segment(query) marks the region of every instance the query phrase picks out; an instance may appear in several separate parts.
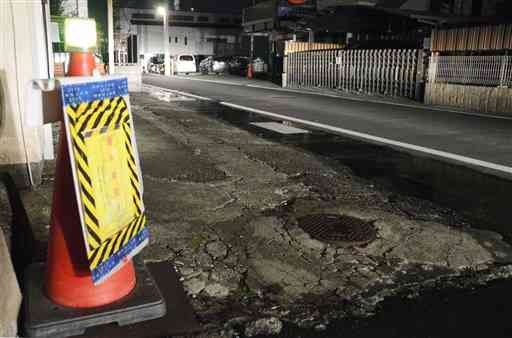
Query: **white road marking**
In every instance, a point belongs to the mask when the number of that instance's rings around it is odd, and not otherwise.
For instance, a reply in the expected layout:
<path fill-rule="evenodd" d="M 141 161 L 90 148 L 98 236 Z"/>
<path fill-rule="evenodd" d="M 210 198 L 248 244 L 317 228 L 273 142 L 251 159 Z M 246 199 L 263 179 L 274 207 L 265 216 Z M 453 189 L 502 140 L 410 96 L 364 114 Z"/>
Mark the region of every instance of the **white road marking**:
<path fill-rule="evenodd" d="M 187 97 L 195 98 L 195 99 L 207 101 L 215 101 L 211 99 L 206 97 L 196 95 L 189 93 L 184 92 L 172 89 L 170 89 L 163 87 L 156 86 L 144 83 L 143 86 L 150 87 L 148 88 L 153 88 L 156 90 L 165 91 L 163 92 L 168 92 L 180 95 Z"/>
<path fill-rule="evenodd" d="M 174 90 L 170 90 L 178 94 L 185 96 L 194 98 L 199 100 L 210 101 L 214 101 L 213 99 L 188 93 L 180 91 Z"/>
<path fill-rule="evenodd" d="M 460 155 L 407 143 L 393 140 L 368 134 L 314 122 L 288 116 L 252 108 L 226 102 L 219 102 L 223 105 L 232 108 L 246 111 L 258 114 L 289 121 L 341 134 L 382 144 L 389 145 L 404 149 L 427 154 L 457 162 L 468 164 L 497 171 L 508 174 L 512 174 L 512 167 L 510 167 L 494 163 L 480 160 Z"/>
<path fill-rule="evenodd" d="M 269 122 L 254 122 L 249 124 L 265 129 L 282 134 L 288 135 L 301 134 L 307 134 L 311 132 L 309 131 L 304 129 L 298 128 L 284 124 L 285 123 Z"/>
<path fill-rule="evenodd" d="M 175 78 L 184 79 L 182 80 L 199 81 L 212 83 L 216 83 L 230 85 L 235 85 L 242 86 L 245 84 L 236 83 L 238 82 L 220 80 L 204 79 L 193 78 L 189 77 L 179 76 L 174 76 Z"/>

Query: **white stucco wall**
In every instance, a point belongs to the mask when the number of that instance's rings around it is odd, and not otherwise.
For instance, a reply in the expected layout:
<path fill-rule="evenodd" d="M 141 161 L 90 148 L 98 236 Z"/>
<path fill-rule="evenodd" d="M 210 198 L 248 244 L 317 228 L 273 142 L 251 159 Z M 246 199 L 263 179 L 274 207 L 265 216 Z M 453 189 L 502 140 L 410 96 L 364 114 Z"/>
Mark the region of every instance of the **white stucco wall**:
<path fill-rule="evenodd" d="M 230 34 L 226 31 L 214 28 L 186 27 L 169 27 L 169 47 L 171 55 L 186 54 L 195 54 L 210 55 L 214 53 L 214 42 L 207 42 L 208 38 L 221 38 L 226 39 L 228 43 L 236 43 L 237 37 L 234 33 Z M 160 26 L 141 26 L 137 28 L 139 54 L 150 54 L 163 53 L 163 28 Z M 188 43 L 185 46 L 185 37 Z"/>
<path fill-rule="evenodd" d="M 49 126 L 45 127 L 27 124 L 28 117 L 41 116 L 41 108 L 38 100 L 31 96 L 29 91 L 33 79 L 48 78 L 47 55 L 45 40 L 41 2 L 34 1 L 1 0 L 0 5 L 0 66 L 0 166 L 24 166 L 28 163 L 37 164 L 43 160 L 45 140 Z"/>
<path fill-rule="evenodd" d="M 212 55 L 215 51 L 215 43 L 207 39 L 225 39 L 227 43 L 233 44 L 237 43 L 242 29 L 223 27 L 202 27 L 170 26 L 168 43 L 171 55 L 185 54 L 204 55 Z M 129 8 L 121 8 L 120 21 L 120 35 L 126 37 L 133 35 L 137 35 L 137 40 L 138 54 L 146 56 L 146 60 L 153 55 L 163 53 L 163 22 L 162 17 L 156 16 L 158 25 L 142 24 L 136 25 L 131 23 L 131 18 L 134 13 L 151 15 L 155 14 L 155 11 Z M 169 14 L 205 16 L 209 16 L 213 20 L 215 15 L 233 17 L 229 15 L 193 12 L 178 12 Z M 185 45 L 185 37 L 187 41 Z"/>

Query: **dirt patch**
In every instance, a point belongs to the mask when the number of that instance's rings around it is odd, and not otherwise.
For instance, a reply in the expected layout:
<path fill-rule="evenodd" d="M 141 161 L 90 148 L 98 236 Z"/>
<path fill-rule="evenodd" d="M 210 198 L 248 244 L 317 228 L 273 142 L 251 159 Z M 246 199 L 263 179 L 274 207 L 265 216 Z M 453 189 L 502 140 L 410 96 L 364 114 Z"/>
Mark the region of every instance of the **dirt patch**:
<path fill-rule="evenodd" d="M 157 129 L 151 129 L 147 121 L 136 117 L 134 122 L 136 126 L 137 138 L 145 140 L 139 143 L 139 152 L 144 155 L 141 158 L 141 165 L 144 169 L 144 174 L 156 177 L 163 177 L 173 180 L 193 182 L 208 182 L 224 180 L 226 177 L 225 173 L 217 169 L 208 157 L 208 153 L 200 148 L 187 145 L 180 143 L 171 135 L 163 132 Z"/>

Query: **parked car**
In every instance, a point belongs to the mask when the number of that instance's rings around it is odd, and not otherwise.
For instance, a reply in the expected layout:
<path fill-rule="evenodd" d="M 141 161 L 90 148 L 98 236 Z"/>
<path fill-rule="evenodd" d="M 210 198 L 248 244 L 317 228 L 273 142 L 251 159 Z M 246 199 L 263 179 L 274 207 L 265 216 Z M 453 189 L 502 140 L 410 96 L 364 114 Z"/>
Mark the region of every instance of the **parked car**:
<path fill-rule="evenodd" d="M 165 55 L 162 54 L 151 57 L 147 65 L 147 71 L 151 73 L 164 74 L 164 56 Z"/>
<path fill-rule="evenodd" d="M 184 73 L 188 75 L 189 73 L 193 73 L 197 72 L 196 62 L 195 59 L 194 55 L 186 54 L 181 54 L 176 57 L 175 64 L 175 72 L 178 73 Z"/>
<path fill-rule="evenodd" d="M 264 60 L 263 59 L 258 57 L 259 58 L 254 59 L 252 63 L 253 67 L 253 72 L 256 73 L 263 73 L 267 71 L 268 67 Z"/>
<path fill-rule="evenodd" d="M 200 72 L 204 74 L 213 73 L 218 74 L 223 73 L 227 71 L 228 67 L 227 63 L 225 59 L 212 56 L 205 58 L 200 64 Z"/>
<path fill-rule="evenodd" d="M 247 74 L 247 70 L 249 62 L 249 58 L 247 57 L 239 56 L 235 56 L 230 59 L 228 63 L 229 67 L 229 71 L 230 73 L 235 75 L 246 76 Z"/>

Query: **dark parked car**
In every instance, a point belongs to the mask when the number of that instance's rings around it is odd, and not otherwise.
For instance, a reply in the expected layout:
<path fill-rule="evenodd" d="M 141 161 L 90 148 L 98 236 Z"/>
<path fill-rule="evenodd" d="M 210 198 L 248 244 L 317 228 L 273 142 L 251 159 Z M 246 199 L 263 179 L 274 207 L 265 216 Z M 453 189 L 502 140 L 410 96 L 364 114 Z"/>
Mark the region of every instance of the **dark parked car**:
<path fill-rule="evenodd" d="M 232 57 L 229 61 L 229 72 L 232 74 L 237 75 L 244 76 L 247 74 L 247 70 L 249 62 L 249 57 L 236 56 Z"/>

